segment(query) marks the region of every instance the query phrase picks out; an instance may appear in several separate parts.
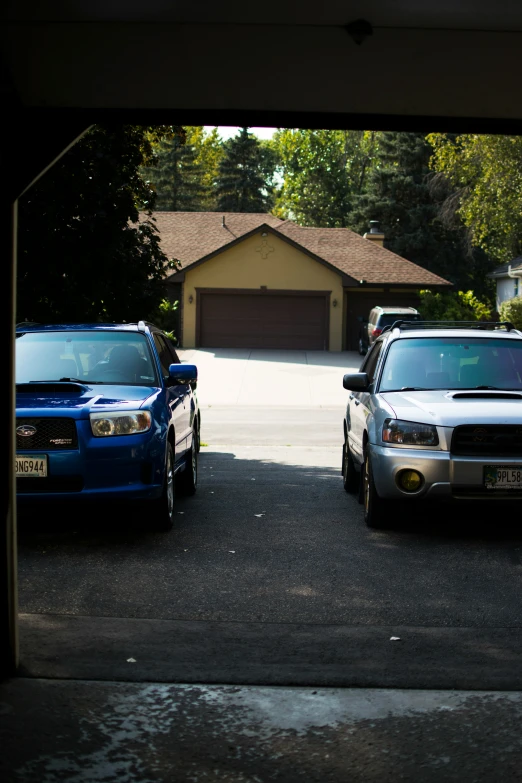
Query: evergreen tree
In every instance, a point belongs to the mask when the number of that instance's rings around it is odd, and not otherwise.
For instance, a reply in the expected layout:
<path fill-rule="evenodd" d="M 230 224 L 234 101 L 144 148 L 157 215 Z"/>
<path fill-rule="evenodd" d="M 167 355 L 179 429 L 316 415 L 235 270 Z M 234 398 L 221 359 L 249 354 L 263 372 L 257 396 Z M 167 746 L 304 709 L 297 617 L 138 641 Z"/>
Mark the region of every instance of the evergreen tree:
<path fill-rule="evenodd" d="M 441 207 L 448 195 L 440 181 L 437 188 L 433 187 L 433 175 L 429 166 L 432 150 L 423 133 L 383 132 L 379 134 L 377 160 L 369 175 L 365 192 L 358 197 L 350 218 L 351 228 L 361 234 L 368 230 L 370 220 L 377 220 L 385 236 L 385 246 L 399 255 L 451 281 L 461 290 L 472 289 L 478 297 L 491 297 L 493 284 L 485 277 L 495 264 L 482 250 L 470 246 L 466 230 L 459 220 L 451 228 L 441 220 Z"/>
<path fill-rule="evenodd" d="M 186 137 L 176 136 L 162 140 L 157 146 L 155 152 L 155 165 L 144 169 L 144 174 L 156 192 L 156 211 L 200 211 L 204 208 L 203 203 L 205 194 L 202 179 L 203 172 L 196 160 L 196 150 L 194 146 Z"/>
<path fill-rule="evenodd" d="M 269 212 L 273 205 L 272 186 L 271 180 L 275 167 L 275 156 L 269 147 L 264 147 L 254 135 L 249 132 L 247 127 L 243 127 L 237 136 L 224 142 L 224 153 L 220 162 L 215 187 L 217 202 L 216 211 L 237 212 Z"/>

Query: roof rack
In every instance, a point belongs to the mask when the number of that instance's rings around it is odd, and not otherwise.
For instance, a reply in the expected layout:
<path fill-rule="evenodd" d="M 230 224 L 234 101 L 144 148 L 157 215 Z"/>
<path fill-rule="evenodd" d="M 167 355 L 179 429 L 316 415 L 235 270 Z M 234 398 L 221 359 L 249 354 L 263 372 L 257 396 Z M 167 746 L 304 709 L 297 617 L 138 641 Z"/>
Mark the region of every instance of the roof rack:
<path fill-rule="evenodd" d="M 423 321 L 397 320 L 390 325 L 383 328 L 382 333 L 396 329 L 420 329 L 427 328 L 450 329 L 468 329 L 487 330 L 504 329 L 509 332 L 516 330 L 513 324 L 507 321 L 498 322 L 480 321 Z"/>

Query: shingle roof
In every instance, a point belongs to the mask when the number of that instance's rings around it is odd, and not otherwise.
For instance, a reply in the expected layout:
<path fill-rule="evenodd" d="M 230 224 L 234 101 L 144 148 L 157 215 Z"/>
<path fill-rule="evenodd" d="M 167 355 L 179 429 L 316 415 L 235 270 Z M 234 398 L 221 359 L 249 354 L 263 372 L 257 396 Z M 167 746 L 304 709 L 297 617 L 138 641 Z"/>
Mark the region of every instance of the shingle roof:
<path fill-rule="evenodd" d="M 264 225 L 269 226 L 276 232 L 356 281 L 363 280 L 369 284 L 396 284 L 425 286 L 450 285 L 448 281 L 346 228 L 314 228 L 302 227 L 288 220 L 284 221 L 266 213 L 171 212 L 155 212 L 154 217 L 161 236 L 161 247 L 168 257 L 179 260 L 183 270 L 224 248 L 232 242 Z"/>
<path fill-rule="evenodd" d="M 311 228 L 298 226 L 290 221 L 286 221 L 276 229 L 310 251 L 319 256 L 346 274 L 358 281 L 363 279 L 370 284 L 388 283 L 392 284 L 451 285 L 448 281 L 381 246 L 373 240 L 369 240 L 346 228 Z"/>
<path fill-rule="evenodd" d="M 511 261 L 509 264 L 504 264 L 497 267 L 490 273 L 486 276 L 493 278 L 504 277 L 508 277 L 508 267 L 511 266 L 512 271 L 520 271 L 522 268 L 522 256 L 519 256 Z"/>
<path fill-rule="evenodd" d="M 153 215 L 160 233 L 162 250 L 169 257 L 181 261 L 183 269 L 225 246 L 263 224 L 275 227 L 285 222 L 267 213 L 228 213 L 206 212 L 158 212 Z"/>

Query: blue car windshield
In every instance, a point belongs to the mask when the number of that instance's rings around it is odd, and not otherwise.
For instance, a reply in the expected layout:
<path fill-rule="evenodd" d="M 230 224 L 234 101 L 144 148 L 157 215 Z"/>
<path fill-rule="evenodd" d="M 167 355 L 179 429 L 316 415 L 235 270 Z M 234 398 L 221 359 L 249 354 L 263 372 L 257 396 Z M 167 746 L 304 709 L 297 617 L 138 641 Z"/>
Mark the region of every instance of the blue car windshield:
<path fill-rule="evenodd" d="M 407 389 L 484 389 L 522 390 L 522 340 L 489 338 L 449 337 L 406 338 L 394 341 L 390 346 L 384 365 L 379 387 L 379 392 Z"/>
<path fill-rule="evenodd" d="M 92 384 L 124 384 L 146 386 L 159 386 L 155 363 L 146 336 L 140 333 L 111 330 L 103 331 L 64 331 L 18 333 L 16 341 L 16 383 L 69 380 Z"/>

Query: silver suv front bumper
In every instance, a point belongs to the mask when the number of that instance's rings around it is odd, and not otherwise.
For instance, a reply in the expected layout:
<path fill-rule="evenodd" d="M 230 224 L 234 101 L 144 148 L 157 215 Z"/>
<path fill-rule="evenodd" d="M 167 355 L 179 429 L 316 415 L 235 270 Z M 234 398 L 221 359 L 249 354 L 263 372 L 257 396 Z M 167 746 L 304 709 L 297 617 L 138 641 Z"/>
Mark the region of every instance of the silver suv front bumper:
<path fill-rule="evenodd" d="M 474 457 L 455 456 L 447 451 L 385 447 L 377 445 L 369 445 L 372 464 L 372 471 L 377 493 L 381 498 L 408 499 L 434 498 L 447 499 L 481 499 L 490 500 L 495 499 L 522 500 L 522 491 L 498 490 L 486 489 L 484 483 L 484 467 L 488 465 L 495 466 L 508 465 L 522 468 L 522 458 Z M 396 476 L 404 469 L 416 470 L 423 476 L 423 484 L 417 492 L 407 492 L 399 488 Z"/>

